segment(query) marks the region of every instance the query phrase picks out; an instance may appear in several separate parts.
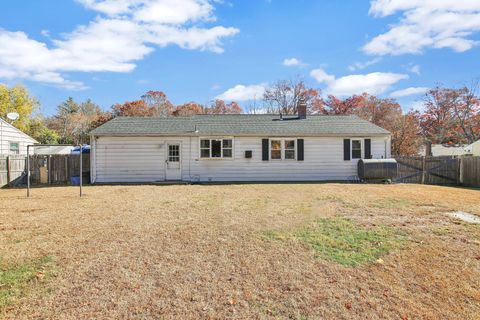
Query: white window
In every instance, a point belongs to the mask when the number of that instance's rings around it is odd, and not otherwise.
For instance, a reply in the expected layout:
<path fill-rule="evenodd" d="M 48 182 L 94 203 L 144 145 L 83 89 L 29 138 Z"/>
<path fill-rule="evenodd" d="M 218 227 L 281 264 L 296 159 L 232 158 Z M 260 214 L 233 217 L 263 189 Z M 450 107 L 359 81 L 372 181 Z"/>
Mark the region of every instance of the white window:
<path fill-rule="evenodd" d="M 171 144 L 173 145 L 168 145 L 169 150 L 168 151 L 168 161 L 171 162 L 180 162 L 180 145 L 176 144 Z"/>
<path fill-rule="evenodd" d="M 351 147 L 352 159 L 361 159 L 362 157 L 362 140 L 352 140 L 351 143 Z"/>
<path fill-rule="evenodd" d="M 293 139 L 270 139 L 270 160 L 296 160 L 296 141 Z"/>
<path fill-rule="evenodd" d="M 19 154 L 19 143 L 17 142 L 10 142 L 9 147 L 10 153 L 13 154 Z"/>
<path fill-rule="evenodd" d="M 270 143 L 270 149 L 271 159 L 274 160 L 281 160 L 282 158 L 282 140 L 271 140 Z"/>
<path fill-rule="evenodd" d="M 222 142 L 222 157 L 225 158 L 232 158 L 233 154 L 233 141 L 230 139 L 223 139 Z"/>
<path fill-rule="evenodd" d="M 202 139 L 200 142 L 200 146 L 201 158 L 210 158 L 210 140 Z"/>
<path fill-rule="evenodd" d="M 200 157 L 205 159 L 214 158 L 233 158 L 233 139 L 200 139 Z"/>
<path fill-rule="evenodd" d="M 284 140 L 284 159 L 291 160 L 295 160 L 295 153 L 296 155 L 295 148 L 295 140 Z"/>

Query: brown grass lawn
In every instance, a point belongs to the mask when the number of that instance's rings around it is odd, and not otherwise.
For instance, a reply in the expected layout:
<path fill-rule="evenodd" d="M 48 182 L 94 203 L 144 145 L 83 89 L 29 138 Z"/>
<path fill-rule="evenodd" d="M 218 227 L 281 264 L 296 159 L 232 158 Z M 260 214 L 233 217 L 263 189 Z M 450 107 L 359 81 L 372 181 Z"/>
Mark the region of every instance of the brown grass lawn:
<path fill-rule="evenodd" d="M 176 186 L 105 186 L 85 187 L 85 198 L 77 198 L 78 188 L 66 187 L 32 189 L 32 198 L 26 199 L 24 190 L 0 190 L 0 276 L 0 317 L 16 319 L 33 318 L 78 319 L 106 318 L 277 319 L 480 319 L 480 225 L 468 224 L 446 216 L 446 212 L 460 210 L 480 215 L 480 191 L 457 188 L 411 185 L 268 184 L 264 185 Z M 357 251 L 336 242 L 349 236 L 335 225 L 339 221 L 359 232 L 356 236 L 373 249 L 384 245 L 385 252 L 361 251 L 374 256 L 358 264 L 351 264 L 333 255 Z M 392 245 L 380 239 L 387 234 L 401 236 Z M 326 230 L 332 234 L 325 238 Z"/>

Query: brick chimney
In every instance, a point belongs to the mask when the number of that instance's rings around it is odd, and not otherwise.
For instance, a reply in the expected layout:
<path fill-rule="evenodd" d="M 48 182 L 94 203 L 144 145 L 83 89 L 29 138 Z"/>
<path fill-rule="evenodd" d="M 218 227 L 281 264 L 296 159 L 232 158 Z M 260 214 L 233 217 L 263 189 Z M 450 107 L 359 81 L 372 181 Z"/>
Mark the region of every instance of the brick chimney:
<path fill-rule="evenodd" d="M 298 101 L 297 106 L 297 110 L 298 118 L 301 119 L 306 119 L 307 115 L 307 104 L 305 99 L 304 98 L 300 98 Z"/>

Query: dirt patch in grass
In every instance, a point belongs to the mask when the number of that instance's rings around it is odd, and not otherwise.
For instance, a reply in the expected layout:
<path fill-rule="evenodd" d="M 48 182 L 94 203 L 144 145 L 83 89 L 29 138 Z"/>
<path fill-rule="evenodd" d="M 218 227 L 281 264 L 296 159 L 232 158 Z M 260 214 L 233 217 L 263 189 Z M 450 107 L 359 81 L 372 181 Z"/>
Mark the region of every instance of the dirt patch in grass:
<path fill-rule="evenodd" d="M 400 319 L 476 319 L 480 313 L 480 226 L 451 219 L 444 213 L 458 211 L 480 214 L 479 191 L 467 189 L 409 185 L 282 184 L 254 185 L 210 186 L 106 186 L 84 187 L 85 197 L 80 200 L 77 188 L 64 187 L 33 189 L 31 198 L 27 199 L 24 190 L 0 190 L 0 257 L 8 270 L 36 261 L 41 257 L 53 256 L 58 270 L 55 281 L 37 282 L 32 293 L 13 299 L 0 318 L 11 319 L 92 319 L 96 318 L 133 319 Z M 368 261 L 380 255 L 384 263 L 362 263 L 353 268 L 341 265 L 334 259 L 319 259 L 319 253 L 298 239 L 306 229 L 305 240 L 319 246 L 329 242 L 328 255 L 338 246 L 367 253 Z M 409 235 L 398 250 L 395 241 L 385 248 L 374 241 L 395 238 L 397 232 Z M 296 236 L 294 240 L 274 241 L 265 237 L 271 230 L 279 234 Z M 348 261 L 364 261 L 354 256 L 340 257 Z M 404 204 L 391 198 L 406 199 Z M 333 225 L 318 222 L 333 220 Z M 35 294 L 50 289 L 50 294 Z M 352 242 L 346 229 L 352 234 Z"/>
<path fill-rule="evenodd" d="M 391 227 L 382 227 L 378 226 L 367 228 L 358 225 L 348 219 L 342 218 L 320 218 L 312 226 L 304 227 L 297 231 L 291 234 L 282 234 L 268 231 L 267 236 L 274 239 L 295 239 L 305 244 L 314 249 L 320 258 L 338 263 L 344 266 L 351 267 L 355 267 L 367 263 L 375 261 L 393 250 L 400 248 L 401 244 L 407 239 L 406 235 Z"/>

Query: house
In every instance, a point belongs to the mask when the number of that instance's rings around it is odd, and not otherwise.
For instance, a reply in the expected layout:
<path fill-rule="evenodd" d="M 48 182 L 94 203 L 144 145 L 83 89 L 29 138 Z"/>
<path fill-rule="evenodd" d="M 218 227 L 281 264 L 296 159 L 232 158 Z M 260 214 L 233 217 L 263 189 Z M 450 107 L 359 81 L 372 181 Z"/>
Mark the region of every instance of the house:
<path fill-rule="evenodd" d="M 27 145 L 38 143 L 37 141 L 20 130 L 15 127 L 4 120 L 0 118 L 0 155 L 26 155 L 27 151 Z"/>
<path fill-rule="evenodd" d="M 444 156 L 460 156 L 469 154 L 467 150 L 466 149 L 466 145 L 458 145 L 436 144 L 432 144 L 431 149 L 431 155 L 435 157 Z"/>
<path fill-rule="evenodd" d="M 470 154 L 474 156 L 480 156 L 480 140 L 477 141 L 465 147 L 465 150 Z"/>
<path fill-rule="evenodd" d="M 308 116 L 307 115 L 284 117 L 277 115 L 198 115 L 189 117 L 169 118 L 144 118 L 118 117 L 104 124 L 91 132 L 91 183 L 127 182 L 184 181 L 192 182 L 241 181 L 298 181 L 345 180 L 357 175 L 357 163 L 359 158 L 390 158 L 391 140 L 389 132 L 369 122 L 354 116 L 332 116 L 328 115 Z"/>
<path fill-rule="evenodd" d="M 442 156 L 450 156 L 455 157 L 468 155 L 473 156 L 480 156 L 480 140 L 468 145 L 464 145 L 458 144 L 454 145 L 442 144 L 431 144 L 431 156 L 437 157 Z M 426 155 L 428 152 L 428 147 L 424 147 L 419 154 Z"/>

